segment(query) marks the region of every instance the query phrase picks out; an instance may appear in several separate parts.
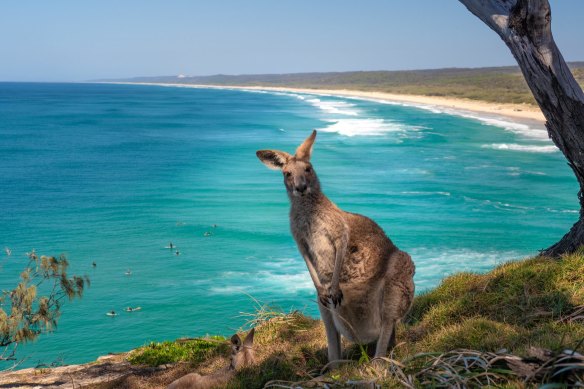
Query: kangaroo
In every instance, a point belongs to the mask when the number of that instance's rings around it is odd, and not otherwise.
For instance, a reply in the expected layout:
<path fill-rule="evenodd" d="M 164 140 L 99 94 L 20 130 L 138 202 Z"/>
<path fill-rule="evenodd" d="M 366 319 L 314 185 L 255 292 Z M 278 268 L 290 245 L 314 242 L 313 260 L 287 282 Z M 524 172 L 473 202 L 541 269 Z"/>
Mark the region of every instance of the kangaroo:
<path fill-rule="evenodd" d="M 204 376 L 194 373 L 188 374 L 172 382 L 166 389 L 207 389 L 225 386 L 231 378 L 235 375 L 236 371 L 242 368 L 253 364 L 255 360 L 253 349 L 254 328 L 248 334 L 243 342 L 240 337 L 236 334 L 231 337 L 231 344 L 232 352 L 230 358 L 230 365 L 210 375 Z"/>
<path fill-rule="evenodd" d="M 313 145 L 317 134 L 314 130 L 311 135 L 298 147 L 294 155 L 275 150 L 260 150 L 256 152 L 257 157 L 270 168 L 282 171 L 287 192 L 291 205 L 289 217 L 292 234 L 305 261 L 318 295 L 318 306 L 325 328 L 327 340 L 329 363 L 341 359 L 341 335 L 355 343 L 375 345 L 375 357 L 386 356 L 389 346 L 395 344 L 395 324 L 404 317 L 411 307 L 414 294 L 413 278 L 415 267 L 409 255 L 398 249 L 373 220 L 361 215 L 343 211 L 323 194 L 319 180 L 310 161 Z"/>

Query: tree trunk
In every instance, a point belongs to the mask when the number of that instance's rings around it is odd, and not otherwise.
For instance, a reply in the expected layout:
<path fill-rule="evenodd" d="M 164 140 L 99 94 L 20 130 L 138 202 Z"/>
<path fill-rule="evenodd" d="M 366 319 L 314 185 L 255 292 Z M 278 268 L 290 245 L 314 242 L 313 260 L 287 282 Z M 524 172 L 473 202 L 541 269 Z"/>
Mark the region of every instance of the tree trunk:
<path fill-rule="evenodd" d="M 574 252 L 584 244 L 584 93 L 574 78 L 555 43 L 551 31 L 551 15 L 548 0 L 459 0 L 476 16 L 484 22 L 502 38 L 517 61 L 530 88 L 546 119 L 546 126 L 550 137 L 555 144 L 564 154 L 580 185 L 578 196 L 580 204 L 580 214 L 579 219 L 559 242 L 541 252 L 545 255 L 557 257 L 563 254 Z"/>

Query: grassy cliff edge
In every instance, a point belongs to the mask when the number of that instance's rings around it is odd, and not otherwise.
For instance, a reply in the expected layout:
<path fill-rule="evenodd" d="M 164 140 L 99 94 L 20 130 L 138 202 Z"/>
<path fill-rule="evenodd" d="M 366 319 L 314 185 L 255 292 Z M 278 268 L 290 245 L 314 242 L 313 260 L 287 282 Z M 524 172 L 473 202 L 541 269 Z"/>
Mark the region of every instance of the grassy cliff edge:
<path fill-rule="evenodd" d="M 522 387 L 545 383 L 584 381 L 584 280 L 584 252 L 557 260 L 541 257 L 506 263 L 485 274 L 459 273 L 446 278 L 437 288 L 417 296 L 407 322 L 399 327 L 397 346 L 387 360 L 371 362 L 363 349 L 355 345 L 347 345 L 346 363 L 320 377 L 320 371 L 326 364 L 325 338 L 322 323 L 296 312 L 285 314 L 262 308 L 255 318 L 257 365 L 239 372 L 229 386 L 234 388 L 273 387 L 322 387 L 347 386 L 373 383 L 389 387 L 455 386 L 459 385 L 476 386 L 489 384 L 508 387 Z M 215 339 L 149 345 L 133 351 L 128 358 L 132 362 L 158 365 L 177 362 L 188 370 L 209 373 L 225 363 L 225 342 Z M 139 384 L 157 386 L 157 376 L 147 376 Z"/>

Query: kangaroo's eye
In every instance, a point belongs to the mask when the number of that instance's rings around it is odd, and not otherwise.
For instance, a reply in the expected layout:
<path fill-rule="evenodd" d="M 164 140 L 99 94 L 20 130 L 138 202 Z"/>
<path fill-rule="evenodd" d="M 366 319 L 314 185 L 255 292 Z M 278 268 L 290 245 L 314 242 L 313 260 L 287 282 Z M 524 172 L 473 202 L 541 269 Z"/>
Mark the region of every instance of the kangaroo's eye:
<path fill-rule="evenodd" d="M 306 173 L 310 173 L 312 171 L 311 167 L 307 167 L 305 170 Z"/>
<path fill-rule="evenodd" d="M 289 172 L 284 172 L 285 177 L 290 177 L 291 175 L 291 173 Z"/>

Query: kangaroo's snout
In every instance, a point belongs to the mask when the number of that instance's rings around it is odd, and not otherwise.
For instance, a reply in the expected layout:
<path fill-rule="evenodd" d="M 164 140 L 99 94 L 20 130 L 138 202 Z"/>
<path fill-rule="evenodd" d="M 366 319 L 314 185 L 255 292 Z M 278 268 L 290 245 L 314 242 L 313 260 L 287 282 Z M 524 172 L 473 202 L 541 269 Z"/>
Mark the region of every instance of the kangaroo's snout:
<path fill-rule="evenodd" d="M 309 188 L 308 187 L 306 180 L 304 177 L 297 177 L 295 180 L 293 190 L 295 195 L 296 194 L 303 195 L 307 193 Z"/>
<path fill-rule="evenodd" d="M 296 186 L 295 189 L 298 192 L 302 194 L 307 190 L 307 186 L 306 183 L 302 183 L 302 184 Z"/>
<path fill-rule="evenodd" d="M 287 166 L 284 173 L 285 181 L 285 185 L 290 196 L 301 197 L 309 194 L 319 188 L 319 182 L 311 168 L 307 173 L 307 162 L 297 162 L 295 167 L 292 162 Z"/>

